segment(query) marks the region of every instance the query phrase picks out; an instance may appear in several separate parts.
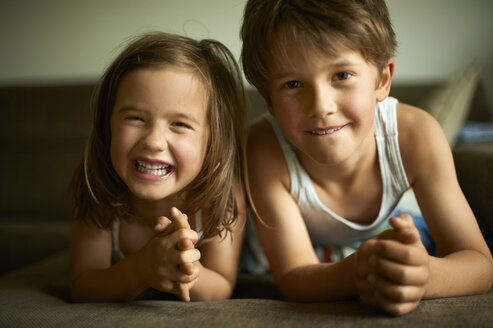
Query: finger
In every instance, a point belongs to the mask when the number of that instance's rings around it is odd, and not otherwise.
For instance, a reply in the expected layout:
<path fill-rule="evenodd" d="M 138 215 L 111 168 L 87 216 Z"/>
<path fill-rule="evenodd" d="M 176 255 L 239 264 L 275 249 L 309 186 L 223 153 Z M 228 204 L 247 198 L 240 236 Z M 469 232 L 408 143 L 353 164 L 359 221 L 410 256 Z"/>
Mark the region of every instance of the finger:
<path fill-rule="evenodd" d="M 191 239 L 182 238 L 184 239 L 180 239 L 177 243 L 177 249 L 180 250 L 185 250 L 192 249 L 194 248 L 194 244 Z"/>
<path fill-rule="evenodd" d="M 410 215 L 405 213 L 402 213 L 397 216 L 389 220 L 389 222 L 392 227 L 395 234 L 391 239 L 396 239 L 404 243 L 410 244 L 420 241 L 420 235 L 414 223 L 414 221 Z"/>
<path fill-rule="evenodd" d="M 426 250 L 422 244 L 420 245 L 413 244 L 411 245 L 402 243 L 398 241 L 394 240 L 379 240 L 377 247 L 376 245 L 378 257 L 383 257 L 389 260 L 398 262 L 404 264 L 417 266 L 422 265 L 428 262 L 429 255 L 427 254 Z"/>
<path fill-rule="evenodd" d="M 171 215 L 173 216 L 176 229 L 190 229 L 190 225 L 188 221 L 188 216 L 180 211 L 178 208 L 172 206 L 171 211 Z"/>
<path fill-rule="evenodd" d="M 195 271 L 195 267 L 194 267 L 193 263 L 184 263 L 179 266 L 181 272 L 187 275 L 193 275 Z"/>
<path fill-rule="evenodd" d="M 420 302 L 421 301 L 403 302 L 396 302 L 389 299 L 378 293 L 376 293 L 375 296 L 376 302 L 382 309 L 391 314 L 396 316 L 405 314 L 410 312 L 417 308 Z"/>
<path fill-rule="evenodd" d="M 409 285 L 399 284 L 394 283 L 388 280 L 375 275 L 370 275 L 368 279 L 370 283 L 379 294 L 385 298 L 390 301 L 402 303 L 412 303 L 421 300 L 424 294 L 424 287 L 420 285 L 420 286 Z"/>
<path fill-rule="evenodd" d="M 373 296 L 373 295 L 375 291 L 374 285 L 370 284 L 366 276 L 362 277 L 356 277 L 354 280 L 358 291 L 359 297 L 362 301 L 368 304 L 375 304 L 375 300 Z"/>
<path fill-rule="evenodd" d="M 412 217 L 412 216 L 407 213 L 401 213 L 396 216 L 392 218 L 389 219 L 389 224 L 395 229 L 403 229 L 410 228 L 414 226 L 414 221 Z"/>
<path fill-rule="evenodd" d="M 193 263 L 200 260 L 201 256 L 201 254 L 199 250 L 195 249 L 190 249 L 192 250 L 181 251 L 177 252 L 176 257 L 177 255 L 175 264 L 179 265 L 187 263 Z"/>
<path fill-rule="evenodd" d="M 407 265 L 386 259 L 381 257 L 377 257 L 375 261 L 375 268 L 374 270 L 377 275 L 384 278 L 388 281 L 398 284 L 410 285 L 417 286 L 421 286 L 427 283 L 429 272 L 425 266 L 417 266 Z"/>
<path fill-rule="evenodd" d="M 172 221 L 167 218 L 168 217 L 162 216 L 158 218 L 155 226 L 154 227 L 154 231 L 158 233 L 164 232 L 169 226 L 170 225 Z"/>
<path fill-rule="evenodd" d="M 177 287 L 179 291 L 178 294 L 181 300 L 185 302 L 190 302 L 190 294 L 188 286 L 188 284 L 184 283 L 177 283 Z"/>
<path fill-rule="evenodd" d="M 198 235 L 196 231 L 189 229 L 180 229 L 176 231 L 175 231 L 171 237 L 170 241 L 176 244 L 176 248 L 180 250 L 185 250 L 190 249 L 195 247 L 193 246 L 197 243 L 198 239 Z"/>
<path fill-rule="evenodd" d="M 355 254 L 356 258 L 355 265 L 356 266 L 355 271 L 358 276 L 366 276 L 373 269 L 369 262 L 369 260 L 373 254 L 376 254 L 377 238 L 372 238 L 362 243 Z"/>

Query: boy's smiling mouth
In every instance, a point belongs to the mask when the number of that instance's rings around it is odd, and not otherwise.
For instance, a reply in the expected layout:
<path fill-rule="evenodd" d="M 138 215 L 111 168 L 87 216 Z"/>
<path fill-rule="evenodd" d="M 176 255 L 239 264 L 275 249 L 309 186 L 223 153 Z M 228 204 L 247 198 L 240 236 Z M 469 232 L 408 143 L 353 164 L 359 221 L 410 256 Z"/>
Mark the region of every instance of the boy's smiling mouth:
<path fill-rule="evenodd" d="M 342 126 L 330 127 L 325 128 L 306 131 L 309 133 L 313 135 L 326 135 L 331 134 L 340 130 L 346 126 L 347 125 L 340 125 Z"/>
<path fill-rule="evenodd" d="M 156 176 L 164 176 L 169 174 L 175 169 L 172 165 L 164 163 L 151 163 L 138 160 L 136 160 L 135 163 L 135 167 L 137 171 L 144 174 L 148 174 Z"/>

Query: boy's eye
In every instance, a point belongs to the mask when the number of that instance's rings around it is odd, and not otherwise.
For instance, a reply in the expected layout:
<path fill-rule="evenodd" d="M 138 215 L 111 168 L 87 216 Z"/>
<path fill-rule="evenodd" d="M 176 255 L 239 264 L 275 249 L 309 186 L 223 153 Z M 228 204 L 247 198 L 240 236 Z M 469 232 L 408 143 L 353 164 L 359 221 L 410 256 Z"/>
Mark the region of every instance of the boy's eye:
<path fill-rule="evenodd" d="M 302 87 L 302 82 L 296 80 L 292 80 L 285 83 L 284 86 L 285 88 L 292 89 Z"/>
<path fill-rule="evenodd" d="M 339 81 L 346 80 L 350 78 L 351 76 L 351 74 L 347 72 L 340 72 L 336 74 L 335 73 L 334 80 Z"/>

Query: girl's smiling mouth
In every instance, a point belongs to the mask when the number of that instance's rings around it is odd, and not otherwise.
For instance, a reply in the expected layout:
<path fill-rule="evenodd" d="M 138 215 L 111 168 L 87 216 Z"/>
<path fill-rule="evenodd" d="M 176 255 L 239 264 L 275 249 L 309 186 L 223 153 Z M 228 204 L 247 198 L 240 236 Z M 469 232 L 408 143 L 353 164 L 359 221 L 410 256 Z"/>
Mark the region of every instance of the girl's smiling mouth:
<path fill-rule="evenodd" d="M 135 168 L 136 172 L 145 175 L 149 175 L 157 177 L 164 177 L 170 175 L 174 170 L 174 166 L 168 163 L 158 161 L 154 161 L 150 162 L 151 161 L 135 160 Z"/>

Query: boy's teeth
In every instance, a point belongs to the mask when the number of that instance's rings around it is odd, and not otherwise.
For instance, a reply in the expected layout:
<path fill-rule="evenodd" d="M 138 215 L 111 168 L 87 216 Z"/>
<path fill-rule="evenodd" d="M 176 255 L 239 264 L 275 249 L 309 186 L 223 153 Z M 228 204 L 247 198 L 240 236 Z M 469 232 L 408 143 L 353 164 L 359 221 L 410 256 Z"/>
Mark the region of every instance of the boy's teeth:
<path fill-rule="evenodd" d="M 331 129 L 320 131 L 322 130 L 312 131 L 312 133 L 320 135 L 323 135 L 331 133 L 336 131 L 340 129 L 340 127 L 335 128 Z"/>
<path fill-rule="evenodd" d="M 136 169 L 140 172 L 155 175 L 163 175 L 167 174 L 171 170 L 171 166 L 169 165 L 157 164 L 151 164 L 140 161 L 136 161 Z"/>

